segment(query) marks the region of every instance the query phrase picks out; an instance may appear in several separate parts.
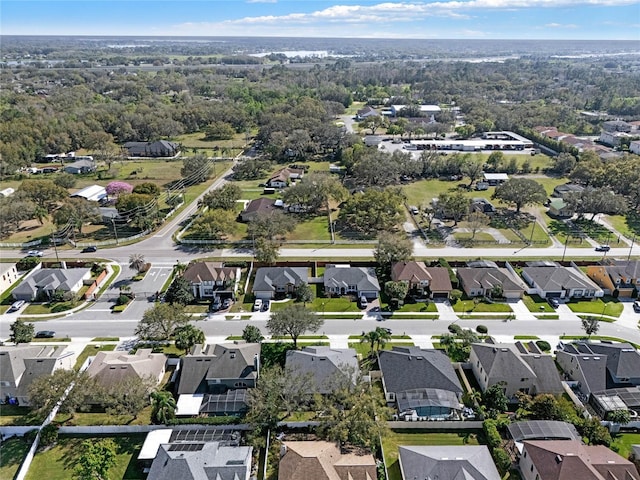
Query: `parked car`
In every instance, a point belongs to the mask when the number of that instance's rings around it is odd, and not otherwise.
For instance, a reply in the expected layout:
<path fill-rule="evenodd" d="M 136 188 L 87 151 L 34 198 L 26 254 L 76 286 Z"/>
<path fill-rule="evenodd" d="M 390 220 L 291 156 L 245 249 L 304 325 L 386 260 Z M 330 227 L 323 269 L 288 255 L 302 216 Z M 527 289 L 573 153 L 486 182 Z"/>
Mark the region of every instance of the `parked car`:
<path fill-rule="evenodd" d="M 600 252 L 606 252 L 610 251 L 610 248 L 612 248 L 608 245 L 601 245 L 597 247 L 596 246 L 595 251 Z"/>
<path fill-rule="evenodd" d="M 554 308 L 558 308 L 560 304 L 560 303 L 558 299 L 554 297 L 551 297 L 547 299 L 547 300 L 550 306 L 551 306 Z"/>
<path fill-rule="evenodd" d="M 367 298 L 365 296 L 361 296 L 359 299 L 360 308 L 367 308 L 368 304 Z"/>
<path fill-rule="evenodd" d="M 419 213 L 419 209 L 415 206 L 410 206 L 409 209 L 412 215 L 418 215 Z"/>
<path fill-rule="evenodd" d="M 392 335 L 392 330 L 389 328 L 383 328 L 383 329 L 387 334 Z"/>
<path fill-rule="evenodd" d="M 81 253 L 92 253 L 97 251 L 97 247 L 95 246 L 87 246 L 81 250 Z"/>
<path fill-rule="evenodd" d="M 636 313 L 640 313 L 640 301 L 635 301 L 633 305 L 633 308 Z"/>
<path fill-rule="evenodd" d="M 16 311 L 20 309 L 26 302 L 24 300 L 20 300 L 15 302 L 8 308 L 7 313 L 15 312 Z"/>
<path fill-rule="evenodd" d="M 43 256 L 43 252 L 41 251 L 35 250 L 31 250 L 27 252 L 27 256 L 30 257 L 41 257 Z"/>
<path fill-rule="evenodd" d="M 43 331 L 39 331 L 35 334 L 35 338 L 54 338 L 55 336 L 55 331 L 50 331 L 47 330 Z"/>
<path fill-rule="evenodd" d="M 213 312 L 216 311 L 220 310 L 222 306 L 222 302 L 220 298 L 221 297 L 214 297 L 214 299 L 210 305 L 209 310 Z"/>
<path fill-rule="evenodd" d="M 226 310 L 226 309 L 230 308 L 233 302 L 231 298 L 225 298 L 223 301 L 222 305 L 222 309 Z"/>
<path fill-rule="evenodd" d="M 270 308 L 270 301 L 268 300 L 264 300 L 261 307 L 261 311 L 264 312 L 268 312 Z"/>
<path fill-rule="evenodd" d="M 260 310 L 262 306 L 262 299 L 256 299 L 254 302 L 253 307 L 253 311 L 260 311 Z"/>

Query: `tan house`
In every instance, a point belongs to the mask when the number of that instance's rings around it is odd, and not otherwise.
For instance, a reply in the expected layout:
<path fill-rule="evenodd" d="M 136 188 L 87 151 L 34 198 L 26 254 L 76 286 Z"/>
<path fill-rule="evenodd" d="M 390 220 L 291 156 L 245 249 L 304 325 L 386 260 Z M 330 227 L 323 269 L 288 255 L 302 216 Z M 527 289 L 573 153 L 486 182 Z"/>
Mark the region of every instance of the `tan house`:
<path fill-rule="evenodd" d="M 448 270 L 442 267 L 427 267 L 424 262 L 419 262 L 412 261 L 408 262 L 397 262 L 392 266 L 391 277 L 392 281 L 406 281 L 409 285 L 409 292 L 421 295 L 428 295 L 432 298 L 438 298 L 447 299 L 453 287 L 449 277 Z"/>
<path fill-rule="evenodd" d="M 483 392 L 488 388 L 496 384 L 504 383 L 505 395 L 512 400 L 517 392 L 533 395 L 548 393 L 556 395 L 564 391 L 552 355 L 544 354 L 532 341 L 525 345 L 521 342 L 514 343 L 472 343 L 469 361 L 474 375 Z"/>
<path fill-rule="evenodd" d="M 130 354 L 117 351 L 102 351 L 97 354 L 89 366 L 86 371 L 89 376 L 95 378 L 102 386 L 110 386 L 129 378 L 149 379 L 157 384 L 162 380 L 165 372 L 165 366 L 167 358 L 164 354 L 158 353 L 152 353 L 152 349 L 138 349 L 135 354 Z"/>
<path fill-rule="evenodd" d="M 376 461 L 372 454 L 358 455 L 354 453 L 342 454 L 335 443 L 321 441 L 294 441 L 284 442 L 281 452 L 278 480 L 377 480 Z"/>
<path fill-rule="evenodd" d="M 304 170 L 300 169 L 296 169 L 287 167 L 280 170 L 270 177 L 266 184 L 269 188 L 284 188 L 288 186 L 290 181 L 299 179 L 303 178 L 304 174 Z"/>
<path fill-rule="evenodd" d="M 205 298 L 214 296 L 222 291 L 232 291 L 234 283 L 236 279 L 237 272 L 235 268 L 227 267 L 222 267 L 222 264 L 217 262 L 197 262 L 190 265 L 184 272 L 183 277 L 191 283 L 193 296 L 197 298 Z"/>
<path fill-rule="evenodd" d="M 601 445 L 584 445 L 580 440 L 535 440 L 537 441 L 523 441 L 523 449 L 519 459 L 519 466 L 523 480 L 640 480 L 640 475 L 632 463 L 606 447 Z"/>
<path fill-rule="evenodd" d="M 640 290 L 640 261 L 636 260 L 621 260 L 609 259 L 604 264 L 587 266 L 587 276 L 602 288 L 606 294 L 624 298 L 633 298 L 637 297 Z"/>
<path fill-rule="evenodd" d="M 515 277 L 506 268 L 490 267 L 466 267 L 457 269 L 457 275 L 460 280 L 460 286 L 467 296 L 471 298 L 475 297 L 492 296 L 494 289 L 502 291 L 502 296 L 507 299 L 512 300 L 521 299 L 525 291 L 525 287 L 521 281 Z"/>

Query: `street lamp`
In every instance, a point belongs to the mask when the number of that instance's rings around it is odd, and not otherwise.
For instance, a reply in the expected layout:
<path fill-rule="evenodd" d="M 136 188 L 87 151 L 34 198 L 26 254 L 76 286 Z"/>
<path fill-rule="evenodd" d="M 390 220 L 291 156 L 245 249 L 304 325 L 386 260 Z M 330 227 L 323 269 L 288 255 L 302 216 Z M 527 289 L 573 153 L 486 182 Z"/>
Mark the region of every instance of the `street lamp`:
<path fill-rule="evenodd" d="M 601 317 L 600 321 L 602 321 L 606 310 L 608 307 L 610 303 L 611 302 L 605 302 L 603 308 L 601 315 Z"/>

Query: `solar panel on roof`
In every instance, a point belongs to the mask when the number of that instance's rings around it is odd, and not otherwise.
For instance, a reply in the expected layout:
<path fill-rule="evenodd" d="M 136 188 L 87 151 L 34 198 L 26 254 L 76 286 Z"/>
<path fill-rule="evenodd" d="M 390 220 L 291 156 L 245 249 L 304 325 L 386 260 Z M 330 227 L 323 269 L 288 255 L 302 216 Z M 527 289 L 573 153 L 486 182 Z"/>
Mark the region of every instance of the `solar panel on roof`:
<path fill-rule="evenodd" d="M 169 446 L 168 451 L 201 451 L 205 445 L 203 443 L 177 443 Z"/>

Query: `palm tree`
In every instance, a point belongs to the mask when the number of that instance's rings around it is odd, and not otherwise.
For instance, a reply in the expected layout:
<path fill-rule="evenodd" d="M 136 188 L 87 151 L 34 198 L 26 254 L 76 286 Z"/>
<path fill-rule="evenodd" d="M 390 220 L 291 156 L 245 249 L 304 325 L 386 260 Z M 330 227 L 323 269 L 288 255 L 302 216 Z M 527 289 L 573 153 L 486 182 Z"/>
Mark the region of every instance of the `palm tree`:
<path fill-rule="evenodd" d="M 388 341 L 391 340 L 391 334 L 389 330 L 381 327 L 376 327 L 375 331 L 377 332 L 377 343 L 376 341 L 377 350 L 379 350 L 383 349 Z"/>
<path fill-rule="evenodd" d="M 370 355 L 374 356 L 377 351 L 384 348 L 387 342 L 387 341 L 391 339 L 391 335 L 387 329 L 380 327 L 376 327 L 376 329 L 365 333 L 363 332 L 360 342 L 363 343 L 369 343 L 370 347 Z"/>
<path fill-rule="evenodd" d="M 151 393 L 152 407 L 152 417 L 157 423 L 166 424 L 167 422 L 175 417 L 176 402 L 170 392 L 164 391 L 155 391 Z"/>
<path fill-rule="evenodd" d="M 146 261 L 144 255 L 139 253 L 135 253 L 130 255 L 129 262 L 129 269 L 136 270 L 140 274 L 145 267 L 147 262 Z"/>

